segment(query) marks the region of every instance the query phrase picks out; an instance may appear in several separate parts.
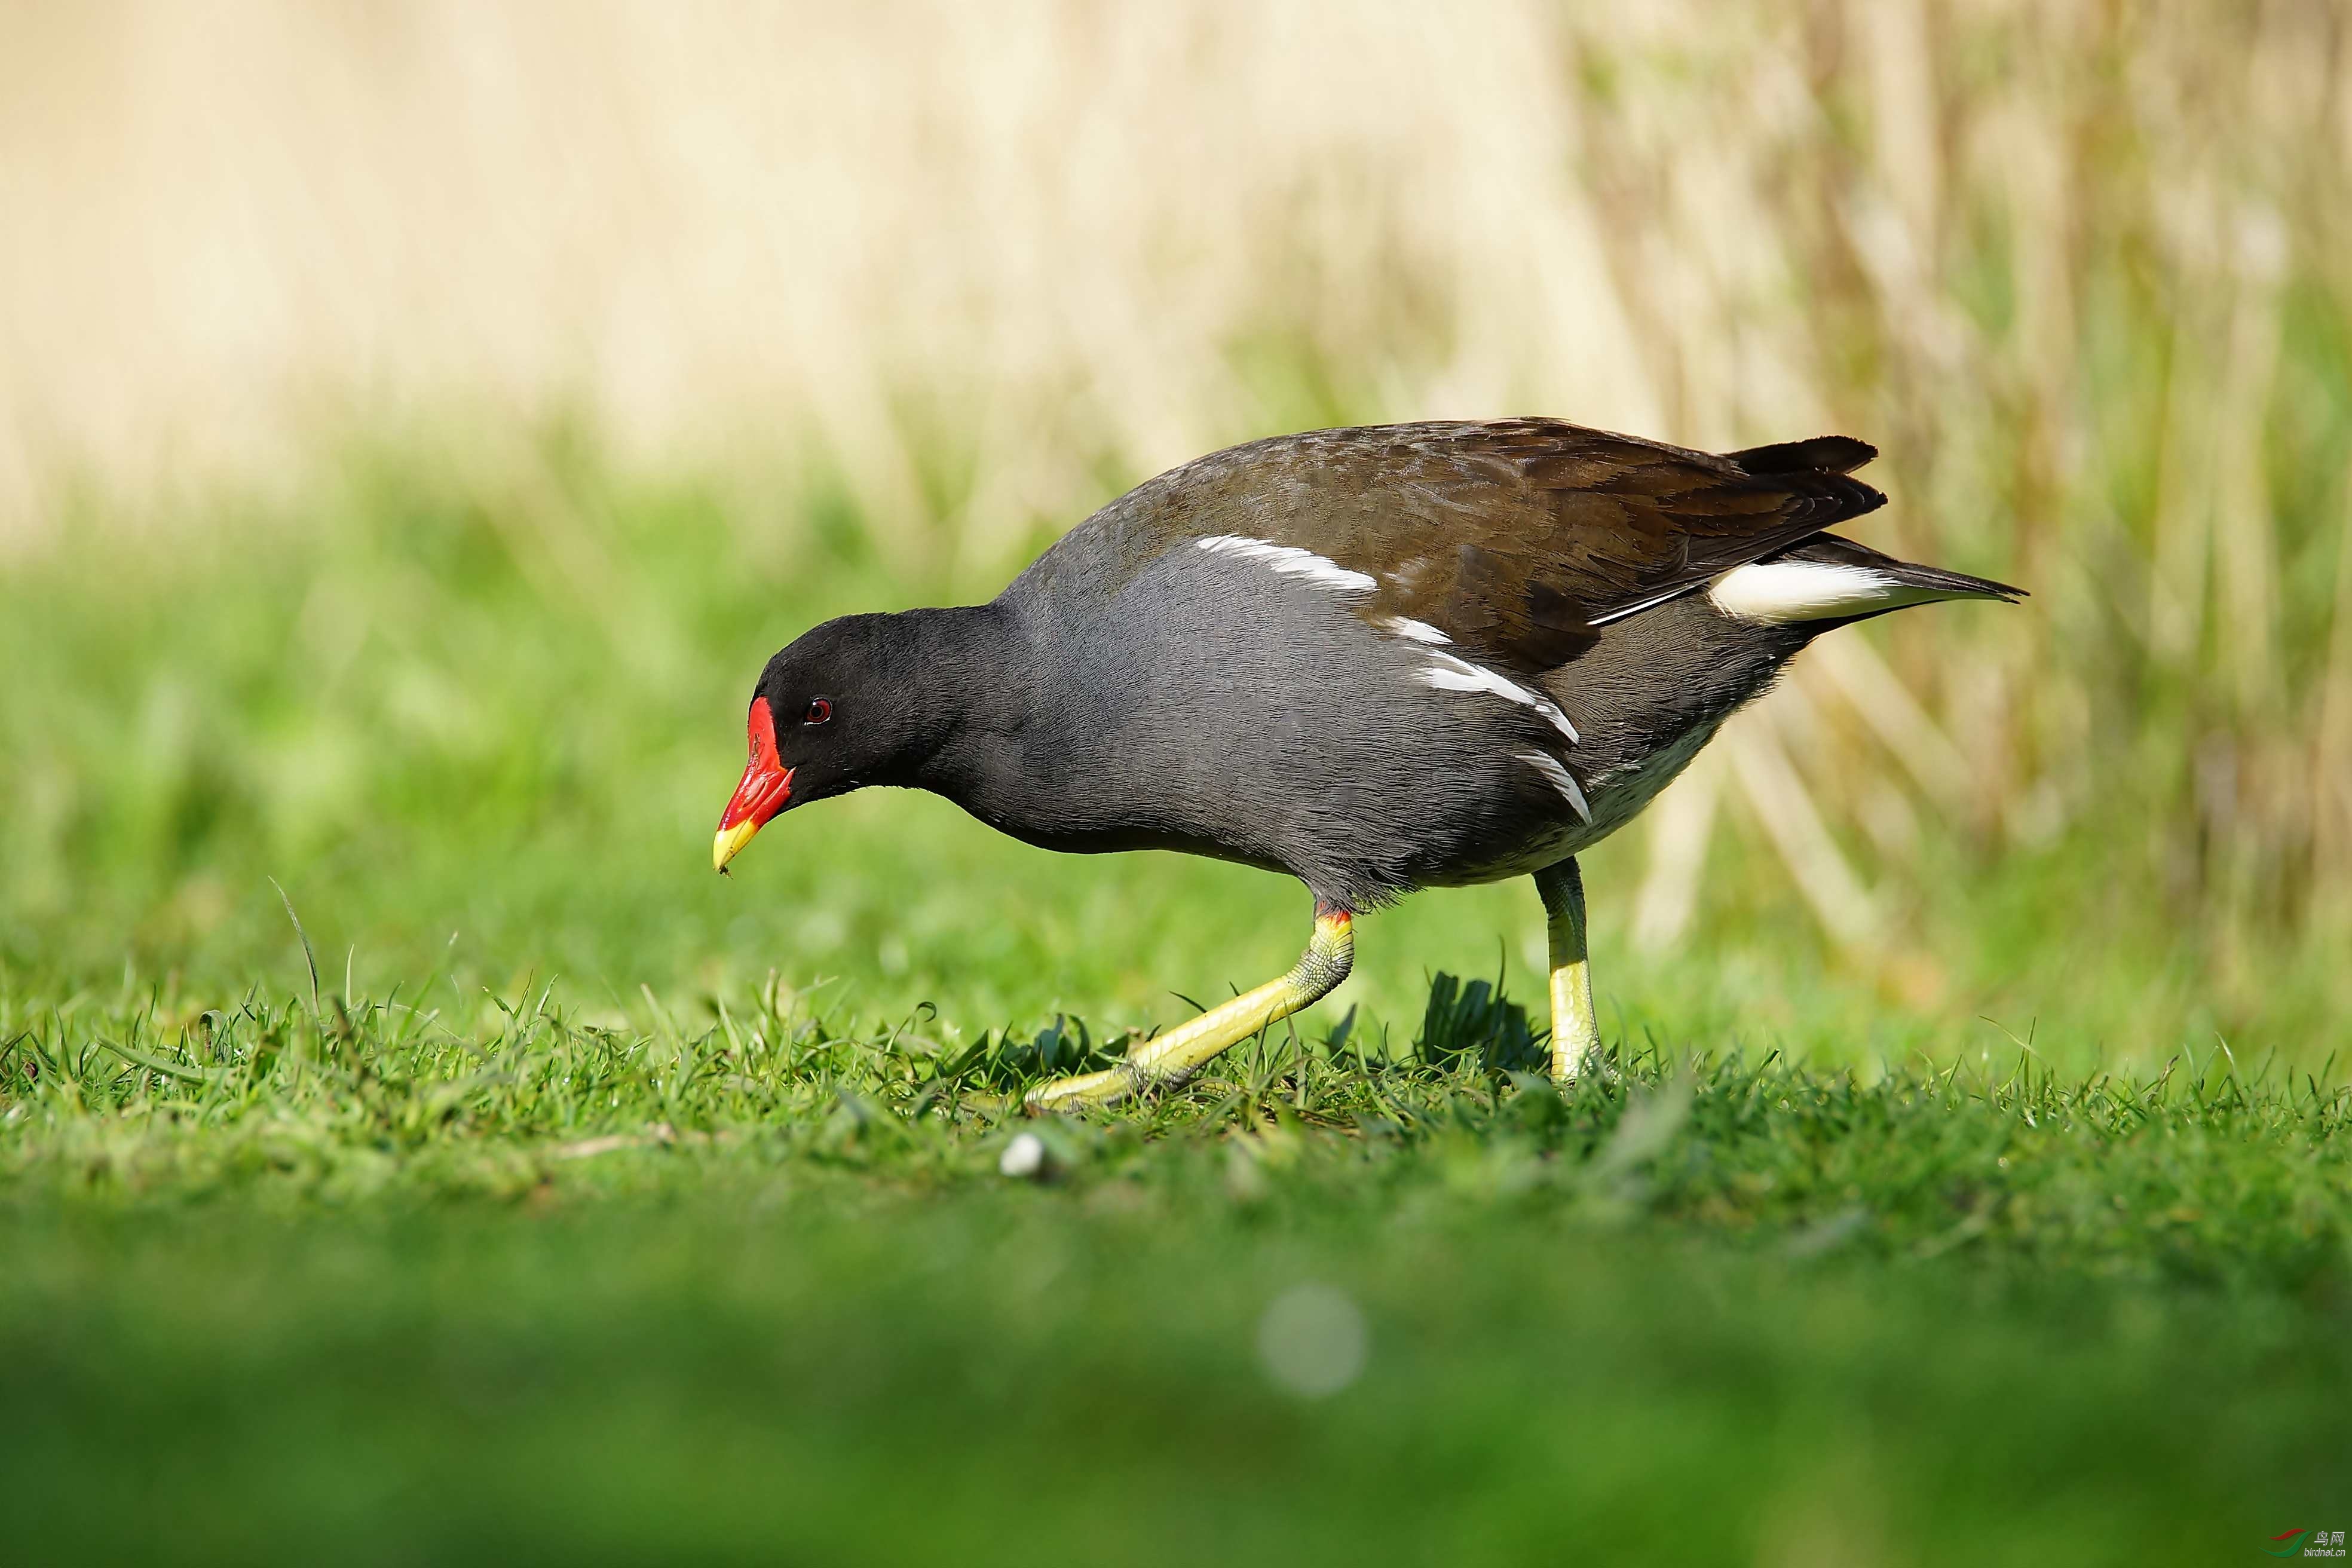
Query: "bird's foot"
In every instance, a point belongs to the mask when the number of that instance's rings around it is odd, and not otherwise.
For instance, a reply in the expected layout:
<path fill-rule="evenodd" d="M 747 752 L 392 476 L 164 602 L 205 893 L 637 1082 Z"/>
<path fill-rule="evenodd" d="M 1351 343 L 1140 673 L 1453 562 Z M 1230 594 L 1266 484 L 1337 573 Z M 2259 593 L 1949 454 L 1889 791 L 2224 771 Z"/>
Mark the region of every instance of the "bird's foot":
<path fill-rule="evenodd" d="M 1110 1069 L 1055 1079 L 1028 1092 L 1024 1104 L 1034 1111 L 1112 1105 L 1145 1089 L 1178 1087 L 1221 1053 L 1326 994 L 1348 975 L 1352 963 L 1351 915 L 1343 909 L 1319 909 L 1313 941 L 1289 973 L 1223 1004 L 1177 1027 L 1134 1047 L 1125 1061 Z"/>

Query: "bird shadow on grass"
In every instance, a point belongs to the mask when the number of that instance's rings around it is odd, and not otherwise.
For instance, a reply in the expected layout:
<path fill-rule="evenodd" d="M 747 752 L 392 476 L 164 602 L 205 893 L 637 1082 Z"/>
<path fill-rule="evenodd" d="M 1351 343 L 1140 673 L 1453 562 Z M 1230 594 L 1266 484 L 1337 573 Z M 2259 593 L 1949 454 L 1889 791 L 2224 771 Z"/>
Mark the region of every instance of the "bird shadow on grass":
<path fill-rule="evenodd" d="M 1105 1069 L 1122 1060 L 1132 1044 L 1143 1037 L 1138 1030 L 1118 1030 L 1097 1042 L 1085 1020 L 1059 1014 L 1025 1041 L 1010 1030 L 986 1032 L 945 1070 L 948 1077 L 960 1079 L 970 1086 L 996 1093 L 1017 1093 L 1055 1078 Z"/>
<path fill-rule="evenodd" d="M 1453 1072 L 1475 1066 L 1484 1074 L 1545 1071 L 1549 1065 L 1549 1050 L 1538 1045 L 1524 1006 L 1503 994 L 1500 979 L 1465 981 L 1444 971 L 1433 975 L 1414 1053 L 1421 1062 Z"/>

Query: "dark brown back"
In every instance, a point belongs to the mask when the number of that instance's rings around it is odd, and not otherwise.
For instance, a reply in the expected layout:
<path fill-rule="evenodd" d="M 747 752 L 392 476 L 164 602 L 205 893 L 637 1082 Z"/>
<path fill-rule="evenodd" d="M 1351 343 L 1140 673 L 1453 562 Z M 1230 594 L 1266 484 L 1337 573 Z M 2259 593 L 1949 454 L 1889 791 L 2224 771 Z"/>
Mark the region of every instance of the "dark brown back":
<path fill-rule="evenodd" d="M 1879 491 L 1844 474 L 1875 455 L 1868 444 L 1836 436 L 1715 456 L 1546 418 L 1330 429 L 1264 440 L 1213 454 L 1158 477 L 1105 510 L 1099 520 L 1115 533 L 1114 554 L 1131 571 L 1180 539 L 1230 534 L 1306 550 L 1376 581 L 1367 617 L 1401 617 L 1435 627 L 1468 656 L 1532 675 L 1569 663 L 1593 646 L 1599 627 L 1693 590 L 1724 571 L 1759 559 L 1885 503 Z"/>

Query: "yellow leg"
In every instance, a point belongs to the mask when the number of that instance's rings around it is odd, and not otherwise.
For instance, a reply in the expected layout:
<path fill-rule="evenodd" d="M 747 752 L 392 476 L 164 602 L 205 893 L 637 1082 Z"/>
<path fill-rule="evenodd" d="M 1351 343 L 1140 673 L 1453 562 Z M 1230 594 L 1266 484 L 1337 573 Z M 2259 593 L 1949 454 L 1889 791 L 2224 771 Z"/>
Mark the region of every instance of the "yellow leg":
<path fill-rule="evenodd" d="M 1591 985 L 1584 894 L 1580 868 L 1573 857 L 1534 874 L 1547 912 L 1550 965 L 1549 991 L 1552 1014 L 1551 1075 L 1556 1082 L 1570 1082 L 1582 1068 L 1598 1059 L 1600 1042 Z"/>
<path fill-rule="evenodd" d="M 1352 964 L 1351 917 L 1349 911 L 1318 909 L 1313 940 L 1294 967 L 1281 978 L 1257 987 L 1133 1048 L 1120 1066 L 1099 1072 L 1057 1079 L 1030 1091 L 1024 1102 L 1035 1110 L 1110 1105 L 1145 1088 L 1178 1086 L 1224 1050 L 1318 1000 L 1347 978 Z"/>

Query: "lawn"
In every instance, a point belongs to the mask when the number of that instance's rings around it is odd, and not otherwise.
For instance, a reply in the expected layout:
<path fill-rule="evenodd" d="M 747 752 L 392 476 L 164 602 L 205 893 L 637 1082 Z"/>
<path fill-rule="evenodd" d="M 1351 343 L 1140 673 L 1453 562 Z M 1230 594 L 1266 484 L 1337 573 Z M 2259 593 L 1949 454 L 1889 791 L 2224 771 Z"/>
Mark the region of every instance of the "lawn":
<path fill-rule="evenodd" d="M 834 510 L 746 519 L 713 495 L 555 461 L 518 494 L 380 457 L 301 500 L 0 565 L 0 1552 L 11 1560 L 443 1561 L 550 1557 L 836 1562 L 1538 1561 L 1948 1564 L 2248 1561 L 2284 1528 L 2352 1525 L 2352 1118 L 2328 957 L 2295 946 L 2230 985 L 2130 864 L 2128 819 L 2006 851 L 1937 841 L 1883 946 L 1863 956 L 1819 938 L 1774 860 L 1727 837 L 1713 847 L 1703 919 L 1671 953 L 1627 941 L 1637 836 L 1589 858 L 1608 1071 L 1562 1093 L 1530 1075 L 1541 926 L 1529 887 L 1427 894 L 1362 922 L 1356 977 L 1339 996 L 1161 1102 L 1090 1120 L 1024 1120 L 1020 1089 L 1286 965 L 1306 934 L 1307 897 L 1276 878 L 1162 856 L 1057 859 L 1008 842 L 926 796 L 862 795 L 776 823 L 723 881 L 708 871 L 709 834 L 740 763 L 740 706 L 764 655 L 817 615 L 985 590 L 958 572 L 885 571 Z M 1035 1179 L 999 1169 L 1022 1133 L 1045 1145 Z"/>

